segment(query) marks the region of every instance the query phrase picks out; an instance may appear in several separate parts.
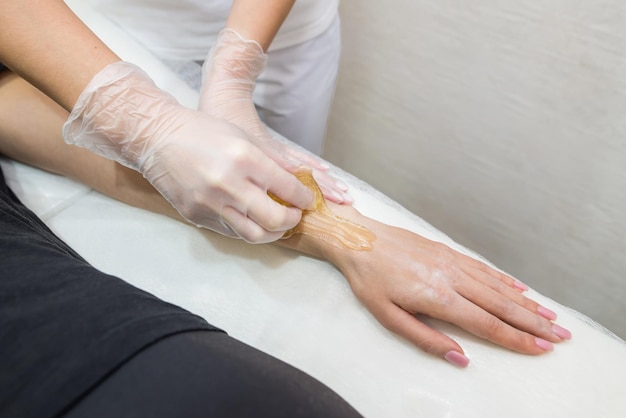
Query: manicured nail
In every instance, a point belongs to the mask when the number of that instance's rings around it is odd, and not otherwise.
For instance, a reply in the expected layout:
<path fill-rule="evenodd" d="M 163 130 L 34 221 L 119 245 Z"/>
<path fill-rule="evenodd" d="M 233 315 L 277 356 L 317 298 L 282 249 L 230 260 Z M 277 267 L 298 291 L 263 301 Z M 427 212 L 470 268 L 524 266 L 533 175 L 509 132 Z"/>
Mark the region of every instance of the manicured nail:
<path fill-rule="evenodd" d="M 554 334 L 561 339 L 566 340 L 570 340 L 572 336 L 571 332 L 566 329 L 565 329 L 558 325 L 554 324 L 553 323 L 552 328 Z"/>
<path fill-rule="evenodd" d="M 447 361 L 454 365 L 459 367 L 464 368 L 469 364 L 469 360 L 466 356 L 462 354 L 457 351 L 452 350 L 448 352 L 447 352 L 444 357 Z"/>
<path fill-rule="evenodd" d="M 335 180 L 335 185 L 341 190 L 345 192 L 346 191 L 349 189 L 347 185 L 346 184 L 339 180 Z"/>
<path fill-rule="evenodd" d="M 542 306 L 538 306 L 537 311 L 540 315 L 549 320 L 553 320 L 557 318 L 557 314 L 554 312 Z"/>
<path fill-rule="evenodd" d="M 543 350 L 546 351 L 553 351 L 553 344 L 550 342 L 540 338 L 536 337 L 535 336 L 535 341 L 537 346 Z"/>
<path fill-rule="evenodd" d="M 529 290 L 529 287 L 525 284 L 517 280 L 514 280 L 514 284 L 513 282 L 514 287 L 522 291 L 525 291 Z"/>
<path fill-rule="evenodd" d="M 354 199 L 348 194 L 345 194 L 344 192 L 343 197 L 344 199 L 342 203 L 346 205 L 350 205 L 354 203 Z"/>
<path fill-rule="evenodd" d="M 328 170 L 330 167 L 326 162 L 322 161 L 318 161 L 320 166 L 320 169 L 324 170 Z"/>
<path fill-rule="evenodd" d="M 343 194 L 334 190 L 330 192 L 337 203 L 341 204 L 345 202 L 345 198 Z"/>

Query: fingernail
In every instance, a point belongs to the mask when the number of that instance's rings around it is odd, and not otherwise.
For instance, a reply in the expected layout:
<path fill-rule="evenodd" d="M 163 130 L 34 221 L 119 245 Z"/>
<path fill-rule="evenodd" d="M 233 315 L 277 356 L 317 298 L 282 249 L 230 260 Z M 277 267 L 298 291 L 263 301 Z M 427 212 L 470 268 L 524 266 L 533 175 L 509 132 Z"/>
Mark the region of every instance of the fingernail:
<path fill-rule="evenodd" d="M 571 333 L 571 332 L 566 329 L 561 327 L 561 326 L 554 324 L 553 323 L 552 328 L 553 332 L 556 336 L 560 338 L 560 339 L 567 340 L 571 339 L 572 334 Z"/>
<path fill-rule="evenodd" d="M 549 320 L 553 320 L 557 318 L 557 314 L 554 312 L 542 306 L 538 306 L 537 311 L 540 315 Z"/>
<path fill-rule="evenodd" d="M 336 203 L 342 204 L 345 200 L 345 198 L 343 194 L 339 192 L 333 190 L 331 193 Z"/>
<path fill-rule="evenodd" d="M 522 291 L 525 291 L 529 290 L 529 287 L 525 284 L 517 280 L 514 280 L 514 284 L 513 282 L 514 287 Z"/>
<path fill-rule="evenodd" d="M 340 190 L 344 191 L 344 192 L 348 190 L 348 186 L 346 184 L 339 180 L 335 180 L 335 184 Z"/>
<path fill-rule="evenodd" d="M 320 160 L 319 162 L 320 166 L 320 168 L 324 170 L 327 170 L 331 167 L 325 162 Z"/>
<path fill-rule="evenodd" d="M 459 367 L 464 368 L 469 364 L 469 359 L 464 355 L 457 351 L 451 350 L 444 355 L 444 359 L 451 363 L 452 364 Z"/>
<path fill-rule="evenodd" d="M 342 203 L 346 205 L 350 205 L 354 203 L 354 199 L 349 195 L 348 194 L 344 194 L 343 197 L 343 201 Z"/>
<path fill-rule="evenodd" d="M 540 348 L 545 351 L 553 351 L 553 344 L 550 342 L 546 340 L 536 337 L 535 339 L 536 345 Z"/>

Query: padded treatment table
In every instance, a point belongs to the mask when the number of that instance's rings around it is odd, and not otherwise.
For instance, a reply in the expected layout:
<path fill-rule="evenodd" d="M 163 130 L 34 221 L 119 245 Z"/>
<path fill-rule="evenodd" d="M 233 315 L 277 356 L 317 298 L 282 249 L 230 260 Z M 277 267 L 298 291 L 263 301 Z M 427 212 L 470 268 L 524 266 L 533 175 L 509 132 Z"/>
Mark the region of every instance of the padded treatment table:
<path fill-rule="evenodd" d="M 306 371 L 340 394 L 366 417 L 594 417 L 626 417 L 626 343 L 586 317 L 532 290 L 527 294 L 559 315 L 558 323 L 572 331 L 573 340 L 556 345 L 554 352 L 538 357 L 519 355 L 477 338 L 452 325 L 429 319 L 428 323 L 450 335 L 462 345 L 471 361 L 469 368 L 462 370 L 423 352 L 383 328 L 355 298 L 343 276 L 331 264 L 271 245 L 250 245 L 112 200 L 74 181 L 7 160 L 0 161 L 10 186 L 28 207 L 34 210 L 56 233 L 96 267 L 200 315 L 237 338 Z M 83 1 L 66 1 L 119 56 L 144 68 L 161 87 L 173 93 L 185 106 L 196 107 L 197 95 L 145 49 Z M 334 167 L 333 173 L 350 185 L 356 208 L 372 218 L 408 229 L 472 255 L 479 257 L 361 181 Z"/>

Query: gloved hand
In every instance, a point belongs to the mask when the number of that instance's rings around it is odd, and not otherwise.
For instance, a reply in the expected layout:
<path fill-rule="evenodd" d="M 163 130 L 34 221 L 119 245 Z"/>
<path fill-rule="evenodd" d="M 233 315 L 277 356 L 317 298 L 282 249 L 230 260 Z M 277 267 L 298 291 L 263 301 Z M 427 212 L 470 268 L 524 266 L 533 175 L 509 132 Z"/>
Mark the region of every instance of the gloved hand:
<path fill-rule="evenodd" d="M 221 31 L 216 44 L 211 50 L 203 66 L 203 79 L 200 98 L 199 109 L 214 116 L 226 119 L 248 133 L 250 141 L 282 167 L 292 173 L 303 165 L 312 168 L 316 179 L 326 198 L 336 203 L 352 203 L 351 198 L 344 192 L 348 189 L 343 183 L 339 182 L 326 173 L 329 167 L 317 159 L 297 150 L 274 138 L 259 117 L 253 102 L 252 95 L 258 77 L 265 67 L 267 56 L 258 42 L 243 39 L 236 31 L 227 28 Z"/>
<path fill-rule="evenodd" d="M 127 62 L 118 62 L 108 66 L 95 76 L 81 94 L 63 128 L 63 135 L 66 142 L 84 147 L 98 154 L 141 172 L 160 193 L 190 222 L 231 237 L 239 237 L 254 244 L 278 240 L 285 231 L 295 226 L 301 218 L 301 210 L 312 204 L 313 194 L 292 175 L 280 167 L 260 150 L 250 143 L 244 132 L 228 122 L 197 111 L 184 108 L 170 95 L 158 88 L 144 71 Z M 285 207 L 269 197 L 269 192 L 296 207 Z"/>

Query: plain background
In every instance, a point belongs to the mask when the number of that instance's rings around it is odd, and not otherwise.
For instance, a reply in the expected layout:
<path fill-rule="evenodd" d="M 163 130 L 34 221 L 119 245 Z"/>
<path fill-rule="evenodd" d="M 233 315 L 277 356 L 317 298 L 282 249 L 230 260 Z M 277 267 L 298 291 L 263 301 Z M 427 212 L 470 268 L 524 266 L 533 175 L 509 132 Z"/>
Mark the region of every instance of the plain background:
<path fill-rule="evenodd" d="M 533 0 L 522 2 L 511 0 L 390 0 L 343 0 L 340 7 L 343 41 L 341 68 L 323 155 L 335 164 L 365 180 L 464 245 L 475 250 L 522 281 L 559 302 L 584 313 L 626 339 L 626 120 L 626 3 L 615 0 Z"/>

